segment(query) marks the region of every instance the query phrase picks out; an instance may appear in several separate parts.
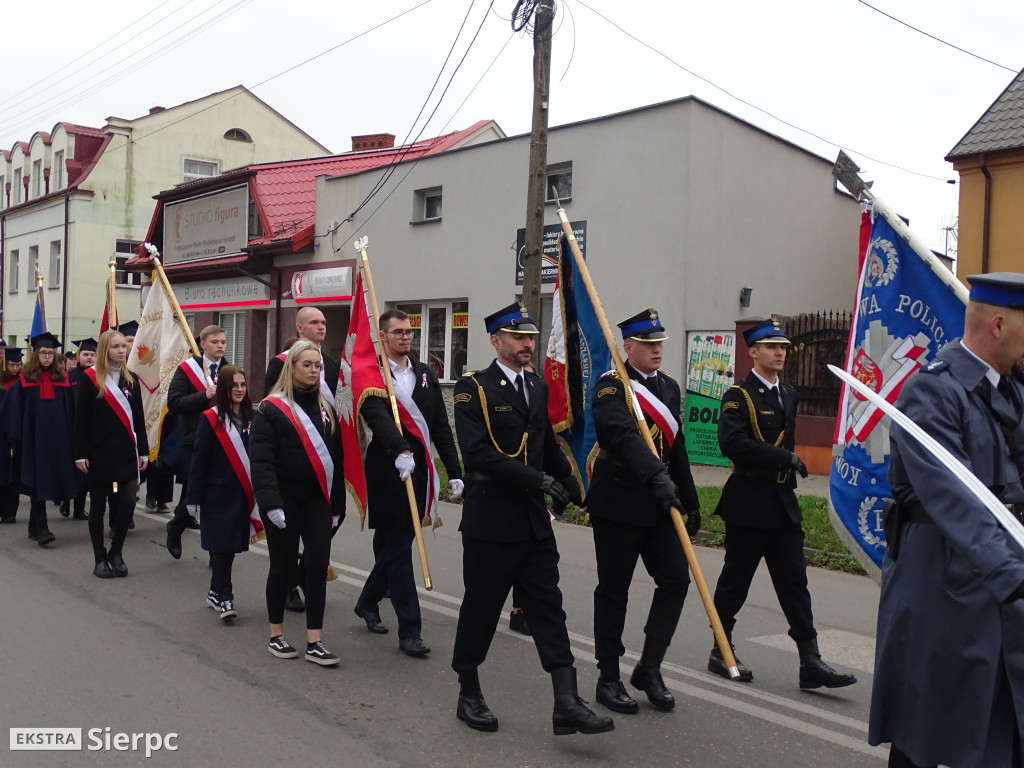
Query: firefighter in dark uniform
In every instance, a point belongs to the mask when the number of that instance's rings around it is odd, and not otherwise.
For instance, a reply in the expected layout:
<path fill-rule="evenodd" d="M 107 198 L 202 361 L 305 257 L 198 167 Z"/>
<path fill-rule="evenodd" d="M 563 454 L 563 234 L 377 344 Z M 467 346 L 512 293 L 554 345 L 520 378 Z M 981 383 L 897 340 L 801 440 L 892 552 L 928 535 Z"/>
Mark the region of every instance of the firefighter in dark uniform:
<path fill-rule="evenodd" d="M 721 451 L 735 466 L 725 485 L 716 513 L 724 519 L 726 528 L 725 561 L 714 595 L 715 605 L 730 643 L 737 614 L 745 601 L 759 562 L 764 559 L 800 658 L 799 681 L 800 689 L 845 687 L 856 682 L 854 675 L 839 673 L 823 661 L 819 654 L 807 581 L 802 516 L 795 493 L 797 472 L 806 479 L 808 470 L 794 450 L 797 403 L 797 391 L 780 380 L 790 342 L 777 322 L 767 319 L 743 333 L 753 365 L 752 371 L 742 382 L 729 388 L 722 399 L 718 432 Z M 718 646 L 713 647 L 708 663 L 708 670 L 730 678 Z M 752 671 L 736 659 L 742 682 L 753 680 Z"/>
<path fill-rule="evenodd" d="M 464 592 L 455 639 L 452 666 L 459 676 L 460 688 L 456 716 L 474 730 L 496 731 L 499 723 L 483 699 L 477 669 L 485 660 L 509 591 L 515 585 L 520 592 L 543 668 L 551 674 L 555 697 L 553 727 L 555 735 L 612 731 L 612 718 L 598 717 L 578 698 L 576 675 L 559 588 L 558 551 L 544 496 L 550 494 L 559 512 L 571 499 L 582 500 L 569 463 L 558 449 L 547 413 L 548 389 L 541 378 L 522 369 L 532 356 L 539 331 L 526 309 L 515 303 L 484 319 L 498 358 L 487 369 L 463 375 L 454 388 L 454 411 L 457 436 L 466 470 L 462 523 Z"/>
<path fill-rule="evenodd" d="M 595 462 L 587 506 L 593 525 L 598 581 L 594 594 L 594 624 L 595 652 L 600 672 L 596 700 L 615 712 L 634 714 L 640 709 L 619 679 L 619 660 L 625 650 L 622 642 L 630 585 L 639 557 L 657 585 L 646 623 L 642 656 L 631 677 L 631 685 L 644 692 L 656 709 L 672 710 L 676 701 L 665 686 L 659 669 L 677 626 L 689 583 L 688 565 L 669 512 L 673 505 L 687 516 L 687 531 L 692 537 L 700 527 L 699 503 L 679 422 L 681 395 L 679 384 L 659 371 L 666 334 L 655 309 L 647 309 L 620 323 L 627 359 L 624 366 L 633 387 L 628 387 L 614 371 L 602 377 L 594 388 L 591 403 L 600 451 Z M 635 407 L 642 407 L 659 455 L 654 454 L 640 435 Z"/>

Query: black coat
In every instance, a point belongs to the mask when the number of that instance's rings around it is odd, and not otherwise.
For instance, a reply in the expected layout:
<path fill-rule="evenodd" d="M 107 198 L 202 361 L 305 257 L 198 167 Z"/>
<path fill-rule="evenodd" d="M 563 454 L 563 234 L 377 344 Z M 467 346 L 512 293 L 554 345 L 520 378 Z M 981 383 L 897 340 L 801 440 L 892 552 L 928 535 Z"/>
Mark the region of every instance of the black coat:
<path fill-rule="evenodd" d="M 183 445 L 187 454 L 191 453 L 194 447 L 195 437 L 200 415 L 212 405 L 204 389 L 199 391 L 183 367 L 187 363 L 183 362 L 175 371 L 168 388 L 167 402 L 168 412 L 176 416 L 180 424 Z M 193 356 L 192 360 L 202 366 L 204 359 L 200 356 Z M 231 363 L 222 358 L 218 363 L 218 369 Z M 165 429 L 169 429 L 172 423 L 165 419 Z"/>
<path fill-rule="evenodd" d="M 119 378 L 118 388 L 125 394 L 131 405 L 131 416 L 137 443 L 132 440 L 118 414 L 104 397 L 100 397 L 98 388 L 84 372 L 78 377 L 74 424 L 74 460 L 88 459 L 90 481 L 115 482 L 126 482 L 138 479 L 138 457 L 148 456 L 149 450 L 141 397 L 141 388 L 136 378 L 130 385 L 122 374 Z"/>
<path fill-rule="evenodd" d="M 551 475 L 565 484 L 576 482 L 571 476 L 571 465 L 558 448 L 547 414 L 548 391 L 545 382 L 533 373 L 524 373 L 530 399 L 527 412 L 514 388 L 495 361 L 485 370 L 464 375 L 454 386 L 454 406 L 456 431 L 467 474 L 461 529 L 464 537 L 499 542 L 517 542 L 552 538 L 553 534 L 541 487 L 544 474 Z M 526 434 L 525 450 L 520 449 Z"/>
<path fill-rule="evenodd" d="M 367 449 L 364 464 L 368 498 L 369 528 L 412 529 L 412 521 L 405 482 L 401 481 L 394 464 L 396 457 L 405 451 L 411 451 L 417 464 L 412 477 L 421 518 L 425 511 L 422 507 L 427 491 L 427 462 L 429 458 L 421 442 L 397 427 L 388 399 L 377 396 L 368 396 L 363 402 L 360 413 L 374 436 Z M 437 376 L 427 364 L 411 361 L 417 382 L 412 394 L 413 402 L 418 406 L 430 430 L 430 437 L 451 480 L 462 478 L 462 469 Z"/>
<path fill-rule="evenodd" d="M 321 352 L 324 367 L 321 373 L 322 377 L 327 383 L 332 393 L 336 391 L 340 375 L 340 362 L 333 359 Z M 283 361 L 276 356 L 270 360 L 265 376 L 264 397 L 268 394 L 276 383 L 283 368 Z"/>
<path fill-rule="evenodd" d="M 716 512 L 727 522 L 754 528 L 771 529 L 800 524 L 802 517 L 795 493 L 796 479 L 791 464 L 795 441 L 797 395 L 795 390 L 779 380 L 783 404 L 782 409 L 770 398 L 762 381 L 752 371 L 740 384 L 731 386 L 723 396 L 718 429 L 718 438 L 722 453 L 732 461 L 734 469 L 726 483 Z"/>
<path fill-rule="evenodd" d="M 641 436 L 635 415 L 626 401 L 624 383 L 614 374 L 603 377 L 594 387 L 591 402 L 598 442 L 603 449 L 595 463 L 587 500 L 588 513 L 592 516 L 645 527 L 653 527 L 664 513 L 650 490 L 649 481 L 667 467 L 679 490 L 682 513 L 699 511 L 699 503 L 685 445 L 685 439 L 681 425 L 670 448 L 651 417 L 646 418 L 660 455 L 653 454 Z M 680 420 L 681 392 L 677 382 L 665 374 L 658 372 L 658 393 L 654 393 L 675 417 Z M 627 363 L 626 370 L 630 378 L 640 380 L 646 378 Z"/>
<path fill-rule="evenodd" d="M 250 534 L 250 507 L 243 486 L 207 417 L 202 415 L 197 428 L 192 462 L 188 480 L 186 504 L 200 506 L 201 547 L 208 551 L 218 553 L 236 553 L 248 550 Z M 251 422 L 247 422 L 241 430 L 241 439 L 247 453 Z"/>
<path fill-rule="evenodd" d="M 264 513 L 277 508 L 287 511 L 298 507 L 311 498 L 323 498 L 319 482 L 298 434 L 285 414 L 277 406 L 263 401 L 255 412 L 249 446 L 255 498 L 260 511 Z M 317 396 L 318 389 L 314 388 L 307 391 L 295 390 L 296 406 L 304 411 L 323 436 L 334 464 L 334 476 L 330 496 L 332 514 L 344 518 L 346 507 L 346 491 L 340 426 L 332 406 L 328 405 L 327 419 L 333 421 L 333 432 L 329 428 L 321 414 Z"/>

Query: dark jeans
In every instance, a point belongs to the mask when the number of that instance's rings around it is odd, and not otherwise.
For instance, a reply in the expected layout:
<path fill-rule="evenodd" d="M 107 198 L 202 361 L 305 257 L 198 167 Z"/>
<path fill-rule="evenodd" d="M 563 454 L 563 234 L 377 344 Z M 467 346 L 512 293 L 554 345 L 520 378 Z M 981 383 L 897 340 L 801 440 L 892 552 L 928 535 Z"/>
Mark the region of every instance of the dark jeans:
<path fill-rule="evenodd" d="M 289 588 L 298 581 L 298 551 L 300 538 L 304 549 L 304 581 L 307 629 L 322 629 L 326 595 L 326 578 L 331 546 L 331 508 L 326 500 L 321 496 L 304 500 L 285 510 L 286 528 L 280 529 L 270 521 L 261 509 L 260 514 L 265 528 L 270 564 L 266 587 L 266 596 L 269 624 L 283 624 L 285 598 Z"/>
<path fill-rule="evenodd" d="M 390 596 L 398 621 L 398 634 L 401 639 L 421 637 L 421 616 L 416 587 L 411 548 L 415 536 L 412 530 L 397 530 L 376 528 L 374 532 L 373 545 L 375 562 L 356 604 L 374 613 L 379 613 L 379 604 L 390 587 Z"/>
<path fill-rule="evenodd" d="M 133 515 L 135 494 L 138 486 L 137 481 L 118 482 L 119 491 L 115 496 L 118 507 L 111 510 L 113 537 L 108 551 L 104 547 L 104 512 L 112 487 L 111 482 L 90 477 L 89 484 L 90 505 L 88 526 L 96 563 L 102 562 L 108 555 L 121 554 L 129 525 Z"/>
<path fill-rule="evenodd" d="M 220 600 L 233 600 L 231 575 L 233 561 L 236 554 L 232 553 L 211 552 L 209 558 L 212 571 L 210 589 L 215 592 Z"/>

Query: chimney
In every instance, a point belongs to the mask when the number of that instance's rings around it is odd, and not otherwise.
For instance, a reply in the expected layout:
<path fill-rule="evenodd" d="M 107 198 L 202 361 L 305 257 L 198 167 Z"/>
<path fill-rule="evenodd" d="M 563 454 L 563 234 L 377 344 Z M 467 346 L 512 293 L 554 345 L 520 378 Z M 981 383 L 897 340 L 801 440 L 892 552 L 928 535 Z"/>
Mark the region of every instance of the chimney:
<path fill-rule="evenodd" d="M 166 108 L 161 106 L 154 106 L 149 109 L 149 115 L 156 114 L 160 112 L 165 111 Z"/>
<path fill-rule="evenodd" d="M 352 151 L 355 152 L 394 148 L 395 135 L 388 133 L 381 133 L 379 134 L 373 134 L 356 136 L 352 136 Z"/>

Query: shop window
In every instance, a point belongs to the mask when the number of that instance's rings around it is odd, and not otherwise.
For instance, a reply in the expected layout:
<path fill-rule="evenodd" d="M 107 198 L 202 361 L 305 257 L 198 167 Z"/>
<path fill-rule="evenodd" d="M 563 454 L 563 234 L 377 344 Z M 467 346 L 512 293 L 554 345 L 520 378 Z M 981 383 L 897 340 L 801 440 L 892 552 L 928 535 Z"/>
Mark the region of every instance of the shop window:
<path fill-rule="evenodd" d="M 218 317 L 218 325 L 225 329 L 227 340 L 224 357 L 234 366 L 244 367 L 245 361 L 245 312 L 234 312 L 232 313 L 220 313 Z"/>
<path fill-rule="evenodd" d="M 447 302 L 420 302 L 398 303 L 392 306 L 408 313 L 413 330 L 411 356 L 430 365 L 441 381 L 453 381 L 460 377 L 465 370 L 468 345 L 468 302 L 463 301 Z"/>
<path fill-rule="evenodd" d="M 137 255 L 141 246 L 143 245 L 142 241 L 126 240 L 116 239 L 114 258 L 116 263 L 115 276 L 115 284 L 120 287 L 141 287 L 142 272 L 130 272 L 125 269 L 127 261 Z"/>
<path fill-rule="evenodd" d="M 572 162 L 548 166 L 545 194 L 546 201 L 555 203 L 555 197 L 552 188 L 554 188 L 559 201 L 566 202 L 572 198 Z"/>

